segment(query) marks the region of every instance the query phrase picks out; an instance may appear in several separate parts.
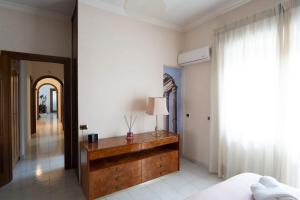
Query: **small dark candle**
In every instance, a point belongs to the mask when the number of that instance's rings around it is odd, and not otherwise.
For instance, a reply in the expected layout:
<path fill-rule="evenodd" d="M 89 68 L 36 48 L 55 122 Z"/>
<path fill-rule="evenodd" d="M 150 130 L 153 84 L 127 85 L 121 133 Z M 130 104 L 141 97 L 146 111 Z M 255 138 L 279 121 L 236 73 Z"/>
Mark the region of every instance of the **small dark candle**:
<path fill-rule="evenodd" d="M 90 143 L 94 143 L 98 141 L 98 134 L 96 133 L 90 133 L 92 134 L 88 134 L 88 142 Z"/>

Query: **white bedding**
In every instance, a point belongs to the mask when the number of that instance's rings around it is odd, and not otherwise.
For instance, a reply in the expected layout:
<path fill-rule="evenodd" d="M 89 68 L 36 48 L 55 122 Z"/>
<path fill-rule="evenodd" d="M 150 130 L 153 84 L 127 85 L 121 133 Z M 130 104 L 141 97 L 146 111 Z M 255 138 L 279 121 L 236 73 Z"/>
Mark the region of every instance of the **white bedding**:
<path fill-rule="evenodd" d="M 225 181 L 215 185 L 203 191 L 197 193 L 186 199 L 187 200 L 253 200 L 252 195 L 250 188 L 251 185 L 257 183 L 259 179 L 261 176 L 256 174 L 250 173 L 245 173 L 238 175 L 231 178 Z M 283 187 L 288 187 L 291 192 L 294 195 L 300 200 L 300 190 L 299 190 L 286 186 Z"/>

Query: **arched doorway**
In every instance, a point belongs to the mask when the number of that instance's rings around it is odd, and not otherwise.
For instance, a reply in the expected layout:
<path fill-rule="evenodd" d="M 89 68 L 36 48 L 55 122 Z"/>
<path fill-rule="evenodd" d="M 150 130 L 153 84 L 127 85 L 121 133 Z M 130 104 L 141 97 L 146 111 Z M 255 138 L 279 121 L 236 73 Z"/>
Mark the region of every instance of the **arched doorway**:
<path fill-rule="evenodd" d="M 39 91 L 39 90 L 42 86 L 47 84 L 52 85 L 57 92 L 57 103 L 59 98 L 60 99 L 60 103 L 56 106 L 61 108 L 60 109 L 58 108 L 58 118 L 62 123 L 62 127 L 64 130 L 64 108 L 63 110 L 64 104 L 63 100 L 64 98 L 64 86 L 63 81 L 58 78 L 54 76 L 48 75 L 50 76 L 43 76 L 39 78 L 32 84 L 31 97 L 31 105 L 32 109 L 31 110 L 33 111 L 31 115 L 31 134 L 35 134 L 36 132 L 36 120 L 38 119 L 39 115 L 39 109 L 38 107 L 40 98 Z M 58 87 L 60 87 L 60 92 L 57 91 L 59 91 Z"/>
<path fill-rule="evenodd" d="M 164 97 L 166 97 L 167 103 L 167 108 L 170 114 L 167 116 L 167 120 L 166 127 L 167 131 L 171 131 L 175 133 L 177 133 L 178 129 L 177 131 L 177 85 L 176 85 L 174 80 L 170 74 L 164 73 L 163 81 L 164 87 Z M 170 116 L 171 118 L 171 124 L 172 130 L 170 130 Z M 172 108 L 170 108 L 170 100 L 172 101 L 171 106 L 172 104 Z M 169 98 L 171 97 L 172 99 Z"/>
<path fill-rule="evenodd" d="M 38 114 L 38 118 L 41 113 L 45 114 L 46 113 L 53 113 L 60 114 L 59 105 L 61 100 L 61 98 L 59 102 L 58 93 L 60 92 L 60 88 L 58 89 L 54 84 L 50 83 L 44 83 L 40 85 L 39 85 L 36 91 L 37 91 L 37 102 Z"/>

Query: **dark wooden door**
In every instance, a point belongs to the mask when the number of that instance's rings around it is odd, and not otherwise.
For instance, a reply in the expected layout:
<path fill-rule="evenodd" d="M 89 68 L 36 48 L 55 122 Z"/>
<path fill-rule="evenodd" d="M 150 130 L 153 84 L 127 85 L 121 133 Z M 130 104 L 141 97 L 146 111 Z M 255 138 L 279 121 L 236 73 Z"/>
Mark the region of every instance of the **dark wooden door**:
<path fill-rule="evenodd" d="M 10 182 L 12 178 L 11 153 L 11 148 L 10 125 L 10 68 L 10 62 L 8 56 L 0 56 L 0 186 L 4 185 Z"/>
<path fill-rule="evenodd" d="M 71 101 L 72 105 L 71 109 L 72 113 L 72 149 L 73 157 L 72 164 L 76 169 L 77 167 L 76 174 L 79 178 L 78 156 L 78 142 L 79 144 L 78 137 L 78 1 L 76 1 L 76 6 L 73 13 L 72 20 L 72 64 L 71 77 L 66 76 L 67 70 L 65 70 L 65 82 L 70 78 L 71 82 L 71 89 L 72 87 L 71 96 Z M 68 103 L 66 95 L 68 95 L 67 91 L 69 86 L 68 85 L 64 85 L 64 91 L 65 99 L 63 102 L 65 108 L 69 102 Z M 65 109 L 64 112 L 64 119 L 63 119 L 66 123 L 67 119 L 67 109 Z M 67 130 L 67 126 L 65 126 L 63 130 Z"/>
<path fill-rule="evenodd" d="M 19 116 L 19 61 L 13 60 L 11 60 L 10 84 L 10 119 L 11 126 L 10 130 L 11 134 L 11 139 L 12 159 L 12 167 L 14 168 L 17 162 L 19 161 L 20 157 L 20 145 Z"/>

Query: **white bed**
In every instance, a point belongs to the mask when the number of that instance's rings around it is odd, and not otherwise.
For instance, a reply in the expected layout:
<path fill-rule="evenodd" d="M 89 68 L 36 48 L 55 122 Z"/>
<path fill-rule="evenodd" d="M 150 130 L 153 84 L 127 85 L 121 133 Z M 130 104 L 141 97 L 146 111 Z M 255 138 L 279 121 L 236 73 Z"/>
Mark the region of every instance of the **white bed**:
<path fill-rule="evenodd" d="M 251 185 L 258 182 L 258 181 L 261 176 L 256 174 L 250 173 L 244 173 L 239 175 L 238 175 L 218 184 L 215 185 L 203 191 L 197 193 L 186 199 L 187 200 L 253 200 L 252 195 L 250 188 Z M 299 190 L 289 187 L 290 192 L 294 195 L 300 200 L 300 190 Z M 285 186 L 283 187 L 287 187 L 289 186 Z"/>

